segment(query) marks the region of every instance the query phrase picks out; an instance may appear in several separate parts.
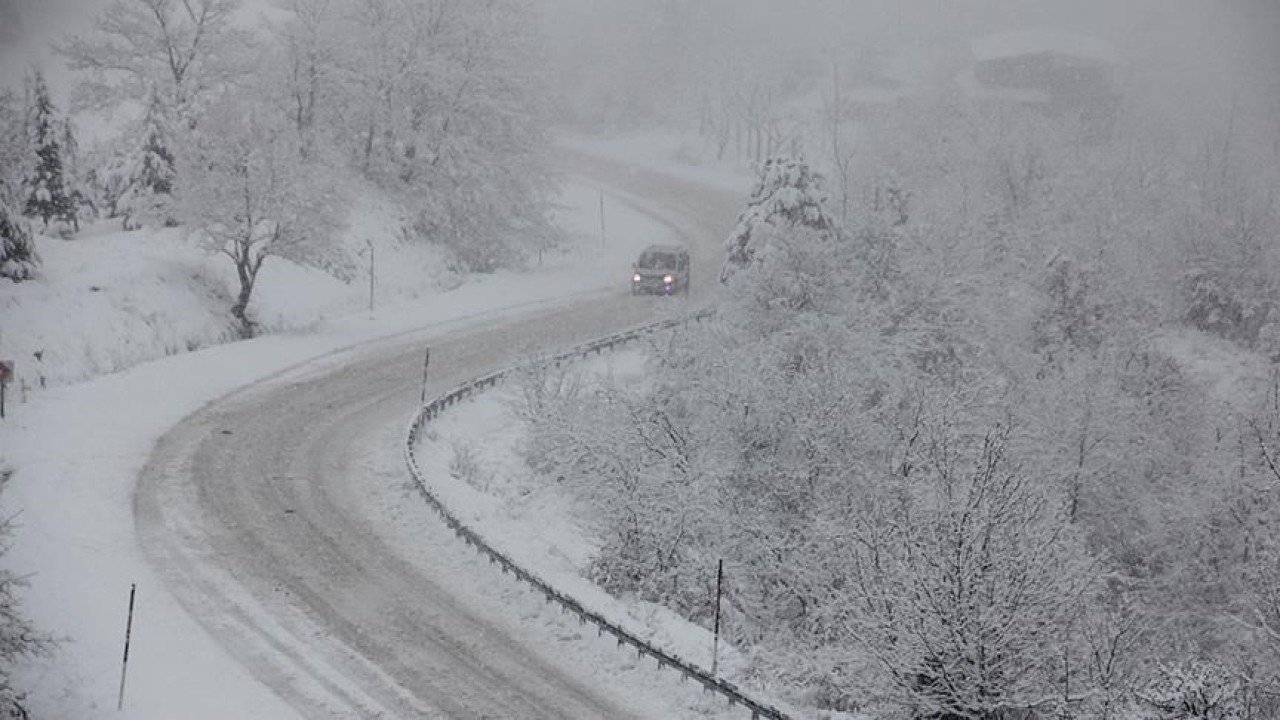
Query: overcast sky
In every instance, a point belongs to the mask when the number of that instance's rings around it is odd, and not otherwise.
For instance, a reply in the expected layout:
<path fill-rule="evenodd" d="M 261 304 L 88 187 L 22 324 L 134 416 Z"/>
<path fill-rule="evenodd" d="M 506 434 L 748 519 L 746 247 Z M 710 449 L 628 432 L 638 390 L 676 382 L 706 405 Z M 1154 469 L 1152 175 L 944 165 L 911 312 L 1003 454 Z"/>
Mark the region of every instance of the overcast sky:
<path fill-rule="evenodd" d="M 552 58 L 583 67 L 607 68 L 617 45 L 633 41 L 638 27 L 658 27 L 664 14 L 683 17 L 690 7 L 710 18 L 706 27 L 679 40 L 704 46 L 753 45 L 796 53 L 840 53 L 853 58 L 863 49 L 937 47 L 952 43 L 961 46 L 976 34 L 1039 26 L 1097 36 L 1110 42 L 1122 60 L 1131 91 L 1148 93 L 1150 102 L 1171 114 L 1223 115 L 1232 104 L 1280 108 L 1280 0 L 532 0 L 545 10 Z M 85 31 L 105 0 L 0 0 L 0 80 L 13 84 L 33 62 L 42 65 L 53 83 L 56 97 L 65 95 L 70 80 L 44 48 L 49 39 L 69 31 Z M 271 0 L 246 0 L 241 17 L 252 24 Z M 669 55 L 671 47 L 658 47 L 658 52 Z M 20 15 L 21 31 L 12 31 Z"/>

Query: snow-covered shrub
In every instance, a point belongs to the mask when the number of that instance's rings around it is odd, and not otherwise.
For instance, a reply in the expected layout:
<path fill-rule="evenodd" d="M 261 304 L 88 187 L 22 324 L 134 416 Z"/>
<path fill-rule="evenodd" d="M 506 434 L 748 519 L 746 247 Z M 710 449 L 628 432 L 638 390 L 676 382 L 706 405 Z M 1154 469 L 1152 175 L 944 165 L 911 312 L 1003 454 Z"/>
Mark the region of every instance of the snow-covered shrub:
<path fill-rule="evenodd" d="M 1219 274 L 1205 271 L 1191 274 L 1184 282 L 1185 320 L 1193 327 L 1220 337 L 1250 345 L 1257 340 L 1260 329 L 1266 324 L 1273 306 L 1269 300 L 1260 300 L 1253 296 L 1249 288 L 1223 278 Z"/>
<path fill-rule="evenodd" d="M 0 199 L 0 276 L 18 282 L 34 277 L 39 259 L 34 249 L 31 230 L 28 224 L 5 206 Z"/>
<path fill-rule="evenodd" d="M 825 209 L 826 196 L 821 175 L 813 171 L 803 158 L 779 156 L 770 158 L 763 163 L 745 209 L 739 217 L 734 231 L 726 241 L 726 261 L 720 277 L 724 282 L 737 271 L 747 267 L 770 251 L 770 240 L 786 236 L 795 229 L 806 228 L 822 233 L 836 233 L 836 225 Z"/>
<path fill-rule="evenodd" d="M 1187 661 L 1174 664 L 1162 664 L 1156 668 L 1155 677 L 1137 694 L 1149 717 L 1158 720 L 1248 720 L 1249 714 L 1244 685 L 1238 676 L 1217 664 L 1201 661 Z"/>
<path fill-rule="evenodd" d="M 52 637 L 36 629 L 22 612 L 20 594 L 27 585 L 27 578 L 16 574 L 7 568 L 0 567 L 0 711 L 9 717 L 22 718 L 28 717 L 25 708 L 25 693 L 14 684 L 13 671 L 18 662 L 45 656 L 53 652 L 56 646 Z M 0 559 L 8 551 L 11 536 L 14 529 L 14 513 L 6 512 L 0 518 Z M 4 464 L 0 457 L 0 493 L 13 474 L 13 469 Z"/>
<path fill-rule="evenodd" d="M 459 441 L 454 443 L 452 449 L 452 456 L 449 463 L 449 471 L 452 478 L 459 480 L 480 491 L 487 491 L 491 483 L 491 479 L 481 466 L 475 450 L 471 444 Z"/>

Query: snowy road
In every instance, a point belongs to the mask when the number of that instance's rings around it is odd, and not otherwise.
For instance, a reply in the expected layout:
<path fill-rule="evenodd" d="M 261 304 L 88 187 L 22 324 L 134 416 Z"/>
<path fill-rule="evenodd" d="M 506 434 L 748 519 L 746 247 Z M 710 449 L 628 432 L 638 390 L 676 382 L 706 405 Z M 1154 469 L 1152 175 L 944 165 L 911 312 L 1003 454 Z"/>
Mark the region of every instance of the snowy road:
<path fill-rule="evenodd" d="M 550 349 L 641 322 L 681 308 L 683 299 L 631 298 L 622 287 L 557 304 L 519 309 L 501 318 L 475 321 L 445 334 L 426 333 L 345 353 L 245 388 L 188 417 L 161 440 L 140 479 L 135 500 L 136 529 L 147 557 L 183 606 L 238 660 L 304 717 L 595 718 L 672 717 L 659 698 L 650 704 L 623 699 L 570 652 L 547 647 L 513 620 L 495 617 L 475 587 L 455 575 L 471 551 L 445 537 L 417 539 L 434 549 L 430 554 L 405 552 L 405 543 L 389 540 L 381 521 L 362 498 L 368 479 L 352 459 L 388 433 L 399 433 L 416 405 L 423 347 L 432 347 L 431 391 L 438 391 L 483 371 L 512 363 L 535 344 Z M 740 198 L 577 157 L 574 168 L 635 195 L 636 203 L 696 240 L 701 254 L 714 256 Z M 697 278 L 704 289 L 714 274 L 713 262 L 701 262 Z"/>

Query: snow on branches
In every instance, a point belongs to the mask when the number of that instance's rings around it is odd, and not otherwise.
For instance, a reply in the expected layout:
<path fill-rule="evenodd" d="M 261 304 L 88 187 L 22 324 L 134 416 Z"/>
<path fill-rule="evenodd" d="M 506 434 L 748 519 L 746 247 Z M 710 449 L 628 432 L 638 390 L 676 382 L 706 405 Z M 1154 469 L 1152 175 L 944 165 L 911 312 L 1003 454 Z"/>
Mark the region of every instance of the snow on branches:
<path fill-rule="evenodd" d="M 825 209 L 827 195 L 822 186 L 822 178 L 801 158 L 778 156 L 767 159 L 761 167 L 746 208 L 739 217 L 737 226 L 726 242 L 727 258 L 720 278 L 725 281 L 736 271 L 749 266 L 768 251 L 770 238 L 800 228 L 806 228 L 828 236 L 837 234 L 837 226 Z"/>
<path fill-rule="evenodd" d="M 246 336 L 255 330 L 247 309 L 261 267 L 268 257 L 277 256 L 308 264 L 320 264 L 338 224 L 332 209 L 338 205 L 324 173 L 302 161 L 295 135 L 275 115 L 230 95 L 213 104 L 198 128 L 190 133 L 185 151 L 179 158 L 179 217 L 204 246 L 232 260 L 240 286 L 231 311 Z"/>

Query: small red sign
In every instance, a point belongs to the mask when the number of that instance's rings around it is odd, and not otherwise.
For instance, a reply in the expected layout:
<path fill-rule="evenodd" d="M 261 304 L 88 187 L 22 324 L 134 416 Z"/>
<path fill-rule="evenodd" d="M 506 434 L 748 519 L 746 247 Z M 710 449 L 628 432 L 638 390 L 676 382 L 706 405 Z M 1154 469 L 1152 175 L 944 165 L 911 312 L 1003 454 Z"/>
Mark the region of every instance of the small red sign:
<path fill-rule="evenodd" d="M 8 361 L 0 360 L 0 383 L 7 383 L 10 379 L 13 373 L 13 361 Z"/>

